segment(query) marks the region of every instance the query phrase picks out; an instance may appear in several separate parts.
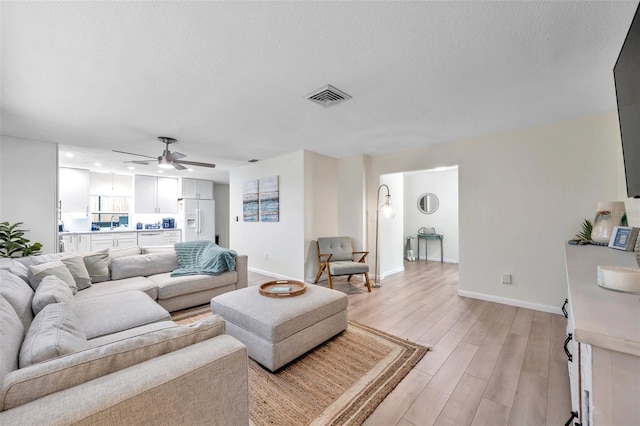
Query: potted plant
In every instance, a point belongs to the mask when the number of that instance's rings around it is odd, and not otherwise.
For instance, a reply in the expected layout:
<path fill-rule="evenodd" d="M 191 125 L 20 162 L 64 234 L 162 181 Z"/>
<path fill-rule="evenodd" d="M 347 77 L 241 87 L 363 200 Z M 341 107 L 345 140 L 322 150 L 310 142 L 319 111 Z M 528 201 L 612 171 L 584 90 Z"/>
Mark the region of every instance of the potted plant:
<path fill-rule="evenodd" d="M 19 227 L 24 223 L 20 222 L 11 225 L 9 222 L 0 222 L 0 257 L 17 257 L 40 254 L 39 253 L 42 247 L 42 244 L 38 242 L 30 243 L 29 239 L 23 237 L 27 230 L 19 229 Z"/>

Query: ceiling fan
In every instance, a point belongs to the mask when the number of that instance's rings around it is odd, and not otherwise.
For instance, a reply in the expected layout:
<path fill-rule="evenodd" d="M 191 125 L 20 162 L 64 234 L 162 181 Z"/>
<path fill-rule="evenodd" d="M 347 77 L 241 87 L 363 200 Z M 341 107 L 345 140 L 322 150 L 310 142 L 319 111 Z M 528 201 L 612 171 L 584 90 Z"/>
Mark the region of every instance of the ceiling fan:
<path fill-rule="evenodd" d="M 177 152 L 171 152 L 169 149 L 169 145 L 177 142 L 175 138 L 161 136 L 157 138 L 165 144 L 165 148 L 161 156 L 156 157 L 117 150 L 111 150 L 114 152 L 143 157 L 151 159 L 157 159 L 158 166 L 162 168 L 174 168 L 178 170 L 184 170 L 186 169 L 185 165 L 197 166 L 214 168 L 216 164 L 181 160 L 186 157 L 184 154 Z M 151 162 L 143 160 L 132 160 L 125 163 L 130 163 L 147 165 Z"/>

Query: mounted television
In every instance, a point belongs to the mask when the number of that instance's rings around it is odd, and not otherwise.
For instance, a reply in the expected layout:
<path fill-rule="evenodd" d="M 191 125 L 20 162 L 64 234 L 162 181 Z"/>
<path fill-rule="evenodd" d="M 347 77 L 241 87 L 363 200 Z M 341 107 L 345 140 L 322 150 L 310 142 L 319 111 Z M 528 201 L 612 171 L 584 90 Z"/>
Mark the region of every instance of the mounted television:
<path fill-rule="evenodd" d="M 629 30 L 614 67 L 614 76 L 617 100 L 618 113 L 621 136 L 628 197 L 640 198 L 640 4 L 637 9 Z"/>

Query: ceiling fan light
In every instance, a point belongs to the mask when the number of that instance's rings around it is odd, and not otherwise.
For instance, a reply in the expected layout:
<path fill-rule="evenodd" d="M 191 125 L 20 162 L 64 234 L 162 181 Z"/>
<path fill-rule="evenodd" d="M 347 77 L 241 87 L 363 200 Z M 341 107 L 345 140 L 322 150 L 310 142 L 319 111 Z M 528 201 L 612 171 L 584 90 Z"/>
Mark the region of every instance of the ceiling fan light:
<path fill-rule="evenodd" d="M 158 167 L 165 169 L 170 169 L 174 167 L 173 164 L 173 162 L 169 161 L 166 158 L 160 157 L 158 159 Z"/>

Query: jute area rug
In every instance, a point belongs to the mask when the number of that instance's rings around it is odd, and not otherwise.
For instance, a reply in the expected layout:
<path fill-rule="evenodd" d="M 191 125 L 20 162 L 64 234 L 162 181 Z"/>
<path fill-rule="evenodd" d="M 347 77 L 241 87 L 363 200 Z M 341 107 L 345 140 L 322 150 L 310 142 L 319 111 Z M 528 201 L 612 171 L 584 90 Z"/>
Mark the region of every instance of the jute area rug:
<path fill-rule="evenodd" d="M 427 348 L 349 320 L 347 330 L 317 347 L 274 373 L 265 369 L 251 359 L 249 361 L 249 397 L 251 424 L 255 426 L 270 425 L 361 425 L 379 404 L 426 353 Z M 208 306 L 188 312 L 179 312 L 174 315 L 174 320 L 181 324 L 187 324 L 209 315 Z"/>

